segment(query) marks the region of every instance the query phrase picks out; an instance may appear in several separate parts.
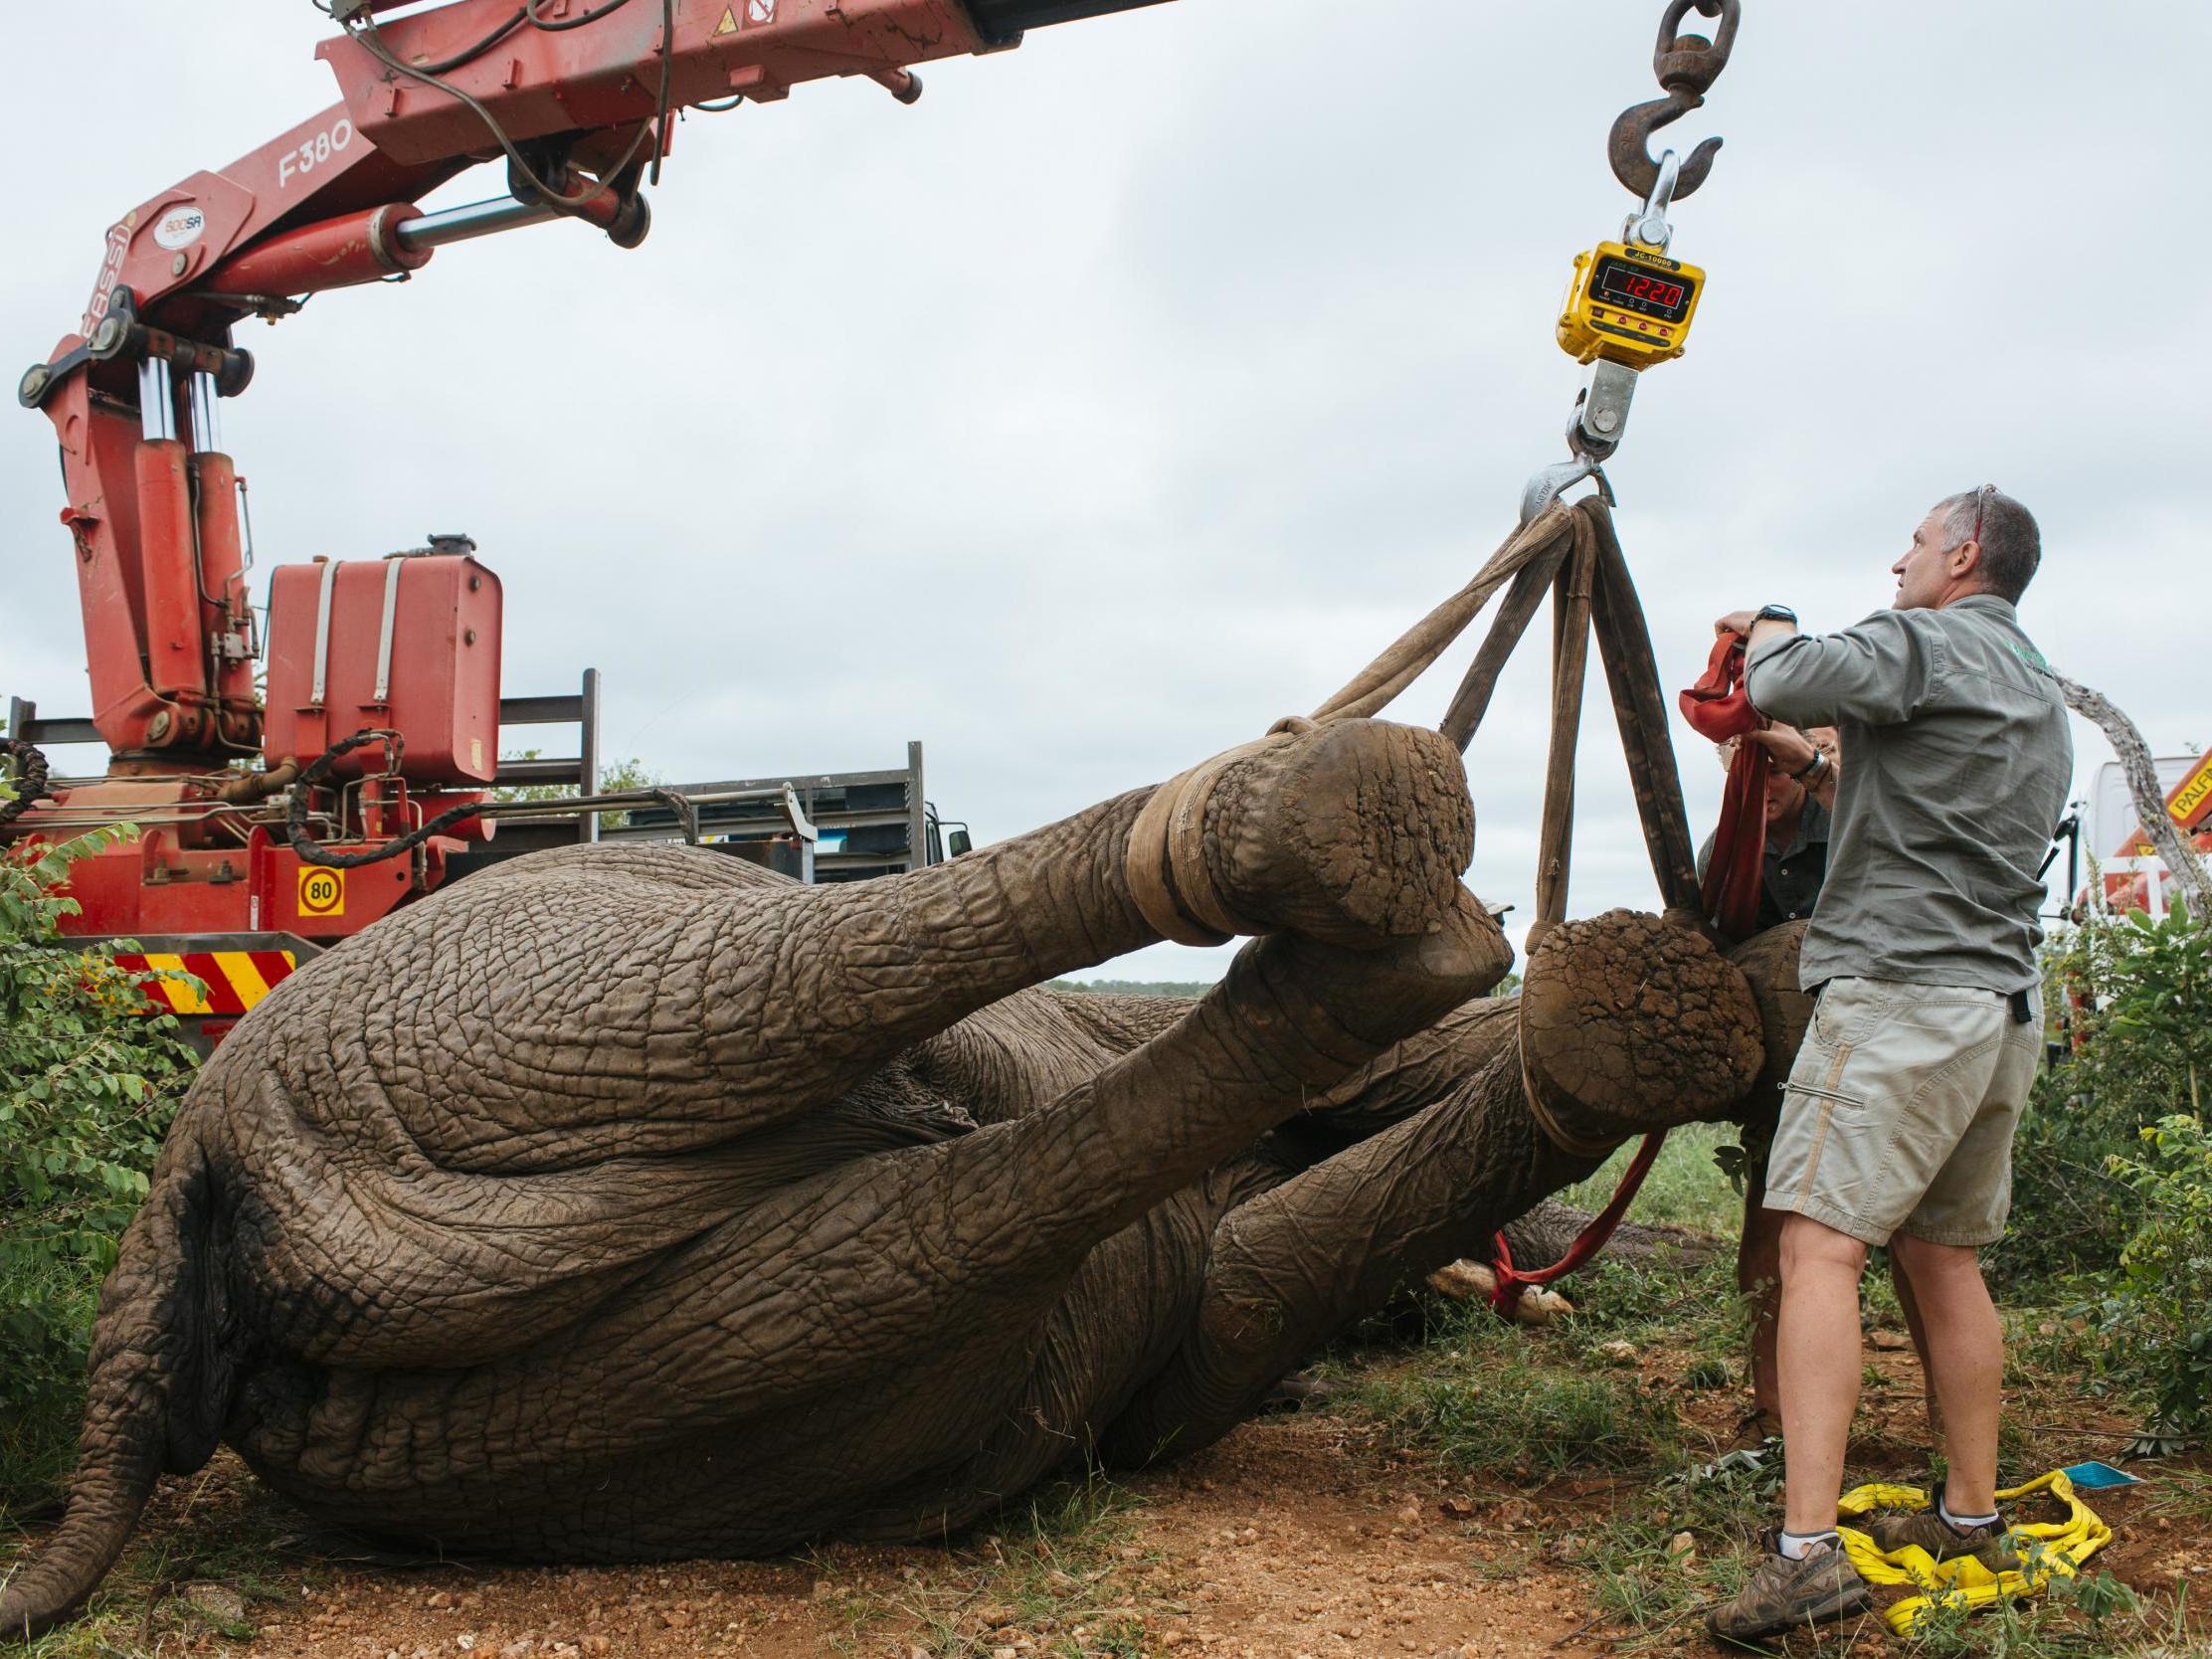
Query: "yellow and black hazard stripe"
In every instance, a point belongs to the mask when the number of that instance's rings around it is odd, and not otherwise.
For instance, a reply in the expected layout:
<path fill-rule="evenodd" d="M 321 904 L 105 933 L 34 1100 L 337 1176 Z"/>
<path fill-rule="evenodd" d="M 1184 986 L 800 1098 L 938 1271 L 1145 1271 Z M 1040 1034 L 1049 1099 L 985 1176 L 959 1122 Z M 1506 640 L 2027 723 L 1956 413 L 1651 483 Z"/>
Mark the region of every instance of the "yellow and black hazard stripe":
<path fill-rule="evenodd" d="M 169 952 L 119 953 L 113 960 L 125 972 L 157 976 L 142 983 L 157 1009 L 183 1015 L 241 1015 L 254 1008 L 297 966 L 292 952 L 285 951 Z M 203 983 L 204 991 L 192 983 L 192 977 Z"/>

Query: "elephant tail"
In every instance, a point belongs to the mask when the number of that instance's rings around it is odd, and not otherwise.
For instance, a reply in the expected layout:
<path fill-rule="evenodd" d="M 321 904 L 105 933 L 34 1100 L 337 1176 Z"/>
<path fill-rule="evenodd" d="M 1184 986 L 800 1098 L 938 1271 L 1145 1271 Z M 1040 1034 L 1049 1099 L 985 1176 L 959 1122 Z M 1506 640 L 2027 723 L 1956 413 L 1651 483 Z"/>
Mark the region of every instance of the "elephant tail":
<path fill-rule="evenodd" d="M 0 1585 L 0 1642 L 28 1640 L 62 1619 L 89 1596 L 123 1551 L 160 1474 L 197 1470 L 212 1454 L 228 1403 L 230 1368 L 218 1351 L 223 1321 L 219 1269 L 214 1261 L 212 1180 L 203 1152 L 187 1133 L 178 1133 L 164 1151 L 152 1178 L 148 1199 L 122 1238 L 117 1262 L 104 1284 L 93 1339 L 80 1458 L 63 1520 L 37 1557 Z"/>

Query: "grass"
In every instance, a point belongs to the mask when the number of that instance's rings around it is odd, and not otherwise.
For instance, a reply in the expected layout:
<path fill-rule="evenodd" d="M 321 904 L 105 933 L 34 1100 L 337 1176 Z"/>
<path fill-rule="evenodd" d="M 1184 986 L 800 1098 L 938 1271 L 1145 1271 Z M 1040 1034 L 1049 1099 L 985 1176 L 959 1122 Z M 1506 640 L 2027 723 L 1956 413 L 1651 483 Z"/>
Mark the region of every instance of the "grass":
<path fill-rule="evenodd" d="M 166 1513 L 157 1525 L 144 1526 L 79 1617 L 26 1646 L 9 1648 L 11 1659 L 137 1659 L 207 1632 L 235 1639 L 251 1639 L 260 1620 L 293 1601 L 298 1583 L 314 1588 L 316 1570 L 300 1576 L 301 1560 L 287 1540 L 299 1518 L 275 1498 L 254 1488 L 249 1494 L 217 1487 L 213 1466 L 193 1483 L 157 1501 Z M 0 1578 L 32 1554 L 32 1537 L 20 1530 L 27 1516 L 21 1505 L 0 1506 Z M 189 1587 L 203 1583 L 228 1587 L 244 1607 L 195 1603 Z"/>
<path fill-rule="evenodd" d="M 1707 1609 L 1739 1588 L 1751 1549 L 1780 1508 L 1779 1467 L 1705 1473 L 1713 1439 L 1695 1421 L 1705 1391 L 1742 1386 L 1747 1325 L 1735 1291 L 1733 1252 L 1725 1249 L 1688 1266 L 1603 1257 L 1563 1286 L 1578 1310 L 1547 1328 L 1508 1326 L 1484 1308 L 1437 1302 L 1427 1305 L 1428 1341 L 1410 1356 L 1338 1355 L 1348 1409 L 1394 1449 L 1530 1492 L 1557 1559 L 1588 1575 L 1610 1652 L 1711 1651 L 1699 1626 Z M 1944 1611 L 1910 1639 L 1840 1629 L 1790 1643 L 1792 1654 L 1840 1655 L 1873 1646 L 1919 1659 L 2195 1659 L 2212 1655 L 2212 1632 L 2183 1596 L 2138 1597 L 2094 1561 L 2088 1572 L 2024 1603 L 1972 1614 Z M 2003 1455 L 2008 1470 L 2117 1453 L 2118 1442 L 2080 1440 L 2085 1387 L 2096 1388 L 2098 1331 L 2062 1310 L 2014 1307 Z M 1634 1210 L 1637 1219 L 1694 1226 L 1732 1239 L 1743 1202 L 1711 1157 L 1733 1132 L 1703 1125 L 1671 1136 Z M 2167 1464 L 2157 1470 L 2155 1498 L 2131 1512 L 2130 1527 L 2212 1525 L 2212 1471 Z M 1904 1328 L 1887 1273 L 1867 1276 L 1864 1303 L 1869 1327 Z M 1894 1442 L 1862 1445 L 1889 1465 L 1848 1470 L 1846 1480 L 1920 1478 Z M 1593 1209 L 1609 1197 L 1627 1151 L 1564 1198 Z M 1900 1380 L 1868 1367 L 1868 1400 L 1903 1402 Z M 1595 1473 L 1629 1477 L 1622 1481 L 1559 1480 Z"/>
<path fill-rule="evenodd" d="M 1740 1223 L 1743 1200 L 1714 1162 L 1715 1148 L 1736 1144 L 1742 1132 L 1734 1125 L 1696 1123 L 1671 1131 L 1635 1200 L 1631 1218 L 1642 1223 L 1682 1225 L 1733 1238 Z M 1641 1142 L 1631 1141 L 1616 1151 L 1596 1173 L 1559 1195 L 1564 1202 L 1594 1211 L 1604 1206 Z"/>
<path fill-rule="evenodd" d="M 1138 1499 L 1096 1471 L 1041 1490 L 1003 1515 L 997 1530 L 940 1559 L 928 1571 L 910 1566 L 897 1592 L 847 1591 L 837 1607 L 849 1630 L 837 1645 L 840 1654 L 878 1653 L 886 1625 L 903 1630 L 901 1654 L 918 1650 L 933 1659 L 984 1659 L 1026 1638 L 1040 1659 L 1137 1659 L 1146 1652 L 1144 1610 L 1159 1592 L 1132 1579 L 1161 1559 L 1133 1544 Z"/>

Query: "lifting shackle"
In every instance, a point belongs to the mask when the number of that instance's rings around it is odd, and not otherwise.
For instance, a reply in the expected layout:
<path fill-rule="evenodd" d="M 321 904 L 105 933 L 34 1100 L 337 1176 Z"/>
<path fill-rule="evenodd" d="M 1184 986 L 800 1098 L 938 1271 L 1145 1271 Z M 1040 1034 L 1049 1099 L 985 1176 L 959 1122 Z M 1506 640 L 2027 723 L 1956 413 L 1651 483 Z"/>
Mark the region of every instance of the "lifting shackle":
<path fill-rule="evenodd" d="M 1651 134 L 1703 105 L 1705 95 L 1730 61 L 1740 21 L 1740 0 L 1671 0 L 1660 24 L 1653 60 L 1656 77 L 1667 96 L 1626 108 L 1609 129 L 1607 148 L 1611 169 L 1618 182 L 1641 199 L 1653 196 L 1660 180 L 1660 162 L 1650 154 Z M 1723 139 L 1713 136 L 1699 143 L 1682 162 L 1672 195 L 1688 197 L 1704 183 Z M 1676 32 L 1693 7 L 1703 16 L 1721 19 L 1713 39 Z"/>

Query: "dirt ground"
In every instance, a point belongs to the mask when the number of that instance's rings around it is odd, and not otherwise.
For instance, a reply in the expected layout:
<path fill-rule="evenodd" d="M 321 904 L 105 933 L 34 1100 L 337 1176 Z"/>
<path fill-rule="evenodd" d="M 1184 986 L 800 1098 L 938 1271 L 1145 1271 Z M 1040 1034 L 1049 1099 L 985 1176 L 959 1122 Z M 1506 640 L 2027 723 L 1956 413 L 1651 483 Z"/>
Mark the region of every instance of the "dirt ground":
<path fill-rule="evenodd" d="M 303 1534 L 227 1451 L 191 1482 L 168 1482 L 143 1530 L 153 1558 L 135 1571 L 141 1616 L 104 1622 L 97 1653 L 229 1652 L 247 1659 L 694 1659 L 708 1655 L 771 1659 L 852 1654 L 861 1659 L 1021 1659 L 1064 1652 L 1242 1659 L 1548 1659 L 1612 1651 L 1718 1653 L 1693 1619 L 1639 1636 L 1600 1613 L 1586 1561 L 1589 1530 L 1621 1506 L 1651 1516 L 1664 1500 L 1627 1474 L 1517 1485 L 1510 1470 L 1468 1481 L 1382 1445 L 1370 1425 L 1322 1410 L 1255 1420 L 1177 1467 L 1131 1478 L 1065 1528 L 1014 1527 L 962 1539 L 955 1549 L 829 1549 L 784 1562 L 696 1562 L 645 1568 L 507 1568 L 368 1561 Z M 2212 1592 L 2206 1507 L 2161 1501 L 2160 1463 L 2141 1487 L 2092 1498 L 2118 1537 L 2096 1562 L 2140 1592 Z M 1875 1332 L 1853 1460 L 1889 1478 L 1916 1480 L 1928 1463 L 1918 1364 L 1895 1334 Z M 2024 1424 L 2033 1468 L 2116 1451 L 2126 1424 L 2065 1410 L 2066 1424 Z M 192 1538 L 202 1555 L 229 1530 L 240 1536 L 239 1571 L 187 1580 L 160 1568 L 172 1541 Z M 1683 1419 L 1716 1450 L 1742 1403 L 1734 1391 L 1682 1392 Z M 1896 1650 L 1877 1620 L 1822 1650 Z M 1652 1351 L 1642 1368 L 1660 1386 L 1681 1386 L 1679 1357 Z"/>
<path fill-rule="evenodd" d="M 256 1659 L 518 1659 L 858 1656 L 862 1659 L 1021 1659 L 1056 1653 L 1204 1656 L 1208 1659 L 1544 1659 L 1610 1652 L 1627 1628 L 1599 1614 L 1581 1536 L 1616 1509 L 1663 1509 L 1665 1496 L 1626 1476 L 1516 1483 L 1510 1470 L 1469 1482 L 1382 1446 L 1367 1424 L 1311 1411 L 1253 1421 L 1182 1465 L 1129 1480 L 1067 1532 L 1025 1527 L 968 1537 L 954 1550 L 833 1548 L 776 1563 L 697 1563 L 639 1568 L 537 1569 L 361 1562 L 322 1541 L 268 1535 L 274 1506 L 228 1452 L 194 1481 L 169 1483 L 148 1523 L 156 1566 L 140 1571 L 141 1642 L 109 1616 L 98 1652 L 228 1652 Z M 2098 1562 L 2139 1591 L 2212 1593 L 2203 1505 L 2162 1506 L 2156 1465 L 2146 1486 L 2092 1500 L 2119 1536 Z M 1883 1382 L 1868 1387 L 1854 1456 L 1892 1478 L 1916 1479 L 1928 1455 L 1917 1364 L 1879 1332 L 1865 1357 Z M 161 1540 L 261 1529 L 265 1541 L 229 1578 L 180 1581 L 159 1571 Z M 2029 1428 L 2037 1468 L 2116 1450 L 2126 1425 L 2073 1413 L 2069 1425 Z M 1742 1400 L 1729 1391 L 1681 1396 L 1685 1419 L 1717 1450 Z M 1633 1642 L 1638 1652 L 1717 1653 L 1692 1620 Z M 1655 1352 L 1644 1363 L 1657 1385 L 1678 1386 L 1675 1361 Z M 1871 1619 L 1843 1648 L 1895 1650 Z"/>
<path fill-rule="evenodd" d="M 1491 1498 L 1360 1448 L 1362 1430 L 1327 1416 L 1254 1421 L 1176 1469 L 1131 1479 L 1101 1576 L 1113 1602 L 1088 1615 L 1095 1626 L 1141 1622 L 1144 1651 L 1248 1659 L 1317 1655 L 1516 1656 L 1598 1652 L 1573 1636 L 1591 1617 L 1582 1585 L 1542 1552 L 1543 1507 L 1527 1498 Z M 705 1654 L 787 1659 L 842 1652 L 905 1659 L 934 1636 L 919 1604 L 957 1598 L 964 1576 L 978 1581 L 965 1627 L 978 1653 L 1026 1655 L 1084 1641 L 1084 1614 L 1050 1618 L 1027 1630 L 991 1599 L 992 1567 L 1008 1547 L 985 1536 L 962 1551 L 830 1547 L 805 1560 L 763 1564 L 696 1563 L 638 1568 L 356 1567 L 310 1554 L 294 1569 L 257 1579 L 235 1605 L 215 1586 L 192 1584 L 171 1591 L 218 1621 L 257 1627 L 243 1644 L 212 1629 L 181 1636 L 185 1651 L 240 1650 L 259 1659 L 313 1655 L 319 1659 L 563 1658 L 571 1654 L 686 1659 Z M 180 1493 L 157 1527 L 223 1526 L 254 1501 L 250 1477 L 226 1452 L 194 1500 Z"/>

